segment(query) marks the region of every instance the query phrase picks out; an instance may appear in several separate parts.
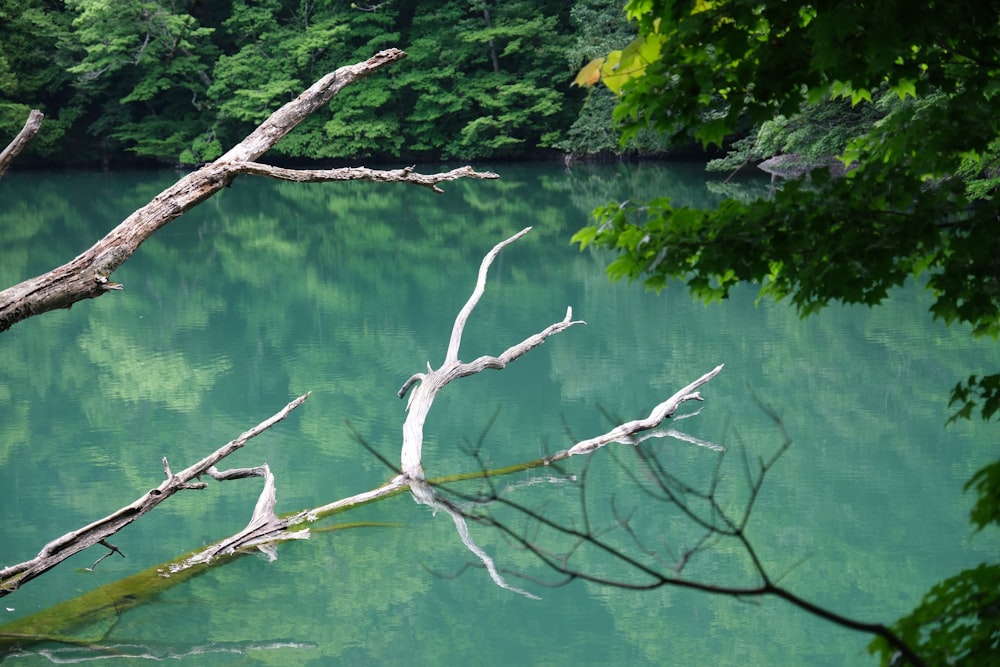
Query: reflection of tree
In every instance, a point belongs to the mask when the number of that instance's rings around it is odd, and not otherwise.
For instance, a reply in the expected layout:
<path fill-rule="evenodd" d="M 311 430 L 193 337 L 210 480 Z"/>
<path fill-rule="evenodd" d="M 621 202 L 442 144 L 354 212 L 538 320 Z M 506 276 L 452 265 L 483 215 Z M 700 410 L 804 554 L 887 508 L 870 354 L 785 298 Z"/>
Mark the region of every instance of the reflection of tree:
<path fill-rule="evenodd" d="M 80 348 L 101 371 L 96 388 L 101 401 L 112 401 L 127 404 L 140 401 L 163 402 L 167 407 L 180 411 L 190 411 L 201 404 L 206 391 L 212 387 L 220 376 L 233 366 L 229 359 L 219 359 L 193 366 L 181 352 L 158 353 L 154 350 L 141 348 L 120 332 L 112 330 L 92 328 L 79 342 Z"/>
<path fill-rule="evenodd" d="M 755 178 L 751 176 L 735 180 L 726 179 L 721 181 L 712 181 L 707 184 L 707 188 L 713 195 L 717 196 L 720 201 L 729 198 L 746 203 L 766 196 L 773 186 L 769 185 L 765 179 L 760 177 Z"/>
<path fill-rule="evenodd" d="M 683 205 L 721 201 L 722 197 L 716 195 L 706 180 L 703 165 L 699 163 L 669 162 L 641 162 L 637 164 L 582 164 L 573 166 L 564 182 L 571 200 L 587 217 L 597 207 L 613 200 L 619 200 L 628 197 L 637 201 L 648 201 L 669 191 L 671 200 Z"/>

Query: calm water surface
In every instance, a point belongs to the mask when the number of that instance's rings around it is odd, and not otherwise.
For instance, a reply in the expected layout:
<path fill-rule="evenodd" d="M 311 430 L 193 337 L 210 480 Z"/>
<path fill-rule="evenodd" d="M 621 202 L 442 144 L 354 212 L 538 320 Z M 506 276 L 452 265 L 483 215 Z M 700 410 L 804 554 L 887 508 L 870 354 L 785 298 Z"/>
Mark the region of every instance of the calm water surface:
<path fill-rule="evenodd" d="M 677 287 L 658 295 L 605 279 L 603 254 L 581 253 L 567 241 L 593 207 L 613 197 L 671 196 L 693 204 L 716 198 L 697 166 L 588 167 L 570 171 L 542 166 L 492 165 L 503 180 L 447 184 L 445 196 L 402 185 L 298 185 L 246 179 L 158 233 L 114 276 L 126 290 L 30 320 L 0 335 L 0 565 L 27 560 L 51 539 L 111 512 L 160 483 L 164 455 L 176 470 L 191 464 L 308 390 L 313 395 L 293 416 L 230 458 L 229 467 L 269 464 L 277 478 L 279 512 L 314 506 L 373 487 L 392 475 L 353 435 L 397 461 L 404 405 L 394 394 L 406 377 L 442 361 L 453 319 L 473 287 L 479 259 L 495 243 L 529 224 L 535 230 L 501 255 L 464 338 L 462 359 L 498 352 L 563 317 L 567 305 L 588 325 L 567 330 L 506 369 L 460 380 L 440 394 L 428 421 L 424 464 L 430 476 L 478 469 L 472 448 L 491 466 L 514 464 L 608 429 L 607 415 L 631 420 L 720 362 L 725 371 L 705 387 L 702 414 L 681 423 L 688 433 L 730 448 L 722 467 L 724 496 L 736 508 L 747 498 L 739 450 L 752 461 L 772 454 L 784 437 L 757 400 L 775 409 L 794 444 L 766 479 L 749 533 L 771 572 L 804 597 L 864 620 L 890 622 L 911 608 L 933 582 L 995 555 L 997 539 L 972 533 L 963 483 L 990 458 L 992 430 L 976 422 L 945 427 L 948 391 L 960 378 L 1000 363 L 997 347 L 929 321 L 927 296 L 911 285 L 878 310 L 835 306 L 803 322 L 785 304 L 756 303 L 753 290 L 740 290 L 724 304 L 704 307 Z M 487 528 L 472 528 L 477 540 L 515 582 L 543 599 L 532 600 L 496 587 L 465 551 L 450 521 L 401 496 L 337 517 L 336 522 L 381 521 L 399 525 L 334 531 L 280 547 L 278 561 L 244 557 L 170 590 L 149 604 L 80 630 L 77 637 L 124 654 L 114 663 L 137 664 L 171 656 L 193 665 L 473 664 L 478 665 L 865 665 L 868 638 L 806 616 L 776 600 L 749 603 L 666 588 L 640 594 L 583 583 L 550 589 L 532 580 L 551 577 L 530 558 Z M 0 182 L 0 283 L 7 286 L 72 258 L 177 177 L 164 174 L 14 173 Z M 88 550 L 2 601 L 3 621 L 18 619 L 234 533 L 248 521 L 261 482 L 246 479 L 177 495 L 112 540 L 126 553 L 85 571 L 101 553 Z M 591 462 L 588 494 L 594 523 L 610 526 L 612 500 L 620 512 L 634 511 L 645 544 L 668 556 L 699 539 L 668 507 L 634 493 L 632 481 L 606 450 Z M 693 444 L 657 442 L 664 462 L 691 483 L 709 480 L 717 455 Z M 723 583 L 753 583 L 737 551 L 724 544 L 693 561 L 689 574 Z M 518 500 L 579 522 L 577 490 L 556 483 L 531 486 Z M 107 652 L 53 643 L 7 657 L 11 666 L 91 659 Z M 613 579 L 623 572 L 617 564 L 582 551 L 575 564 Z"/>

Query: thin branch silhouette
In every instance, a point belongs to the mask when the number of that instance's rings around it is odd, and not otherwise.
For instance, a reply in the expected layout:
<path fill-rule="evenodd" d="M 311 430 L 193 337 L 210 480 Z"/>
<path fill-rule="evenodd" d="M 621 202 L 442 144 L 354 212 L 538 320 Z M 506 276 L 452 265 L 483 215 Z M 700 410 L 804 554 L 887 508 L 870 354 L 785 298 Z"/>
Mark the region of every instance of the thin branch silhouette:
<path fill-rule="evenodd" d="M 779 583 L 806 559 L 800 559 L 774 576 L 746 531 L 766 480 L 792 443 L 780 416 L 755 395 L 755 400 L 777 429 L 781 441 L 770 454 L 753 456 L 746 445 L 738 446 L 742 472 L 737 477 L 745 488 L 745 499 L 730 508 L 723 495 L 723 461 L 727 451 L 720 451 L 710 474 L 699 489 L 673 473 L 662 452 L 669 451 L 648 440 L 625 447 L 635 454 L 631 458 L 608 448 L 606 455 L 611 456 L 636 495 L 626 507 L 616 491 L 607 500 L 611 520 L 599 525 L 593 513 L 597 499 L 590 489 L 591 456 L 585 457 L 575 475 L 562 467 L 557 472 L 567 482 L 577 487 L 573 514 L 549 502 L 534 506 L 514 498 L 526 484 L 500 487 L 484 468 L 480 489 L 470 493 L 459 483 L 433 483 L 435 492 L 464 514 L 469 523 L 497 531 L 507 544 L 533 555 L 545 573 L 513 570 L 497 566 L 498 573 L 544 588 L 565 586 L 577 580 L 627 590 L 651 590 L 667 586 L 684 588 L 755 603 L 772 596 L 836 625 L 881 637 L 890 643 L 912 666 L 925 664 L 902 639 L 883 624 L 859 621 L 805 599 Z M 711 552 L 723 541 L 733 542 L 752 569 L 752 578 L 743 585 L 689 576 L 687 571 L 695 560 Z M 665 505 L 671 506 L 686 526 L 696 532 L 691 542 L 670 548 L 665 539 L 656 544 L 643 537 L 639 524 L 642 510 Z M 610 559 L 617 567 L 612 571 L 598 571 L 588 566 L 583 551 L 594 551 L 604 564 Z M 469 562 L 452 576 L 483 565 Z M 561 548 L 553 548 L 552 542 L 561 542 Z M 473 457 L 482 465 L 480 452 Z M 607 414 L 613 423 L 622 423 Z"/>

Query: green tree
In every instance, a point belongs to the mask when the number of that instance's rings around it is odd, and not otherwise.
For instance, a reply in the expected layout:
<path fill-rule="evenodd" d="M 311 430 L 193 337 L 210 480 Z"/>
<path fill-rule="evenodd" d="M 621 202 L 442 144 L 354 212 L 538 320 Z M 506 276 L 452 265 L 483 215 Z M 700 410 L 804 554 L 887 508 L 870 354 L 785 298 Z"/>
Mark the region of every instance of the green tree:
<path fill-rule="evenodd" d="M 564 55 L 571 42 L 568 9 L 564 3 L 511 1 L 501 3 L 478 0 L 446 0 L 417 6 L 407 40 L 409 55 L 397 83 L 412 108 L 405 121 L 412 151 L 447 157 L 501 157 L 529 153 L 537 148 L 555 145 L 563 128 L 572 123 L 572 111 L 566 103 L 570 80 Z"/>
<path fill-rule="evenodd" d="M 70 76 L 65 70 L 65 65 L 55 56 L 68 34 L 68 26 L 59 4 L 37 0 L 0 0 L 0 77 L 0 136 L 13 137 L 18 133 L 31 109 L 36 108 L 49 115 L 39 134 L 27 149 L 27 154 L 52 155 L 55 147 L 79 112 L 71 100 Z"/>
<path fill-rule="evenodd" d="M 119 142 L 128 150 L 138 155 L 152 157 L 177 156 L 206 125 L 206 92 L 211 82 L 208 73 L 217 53 L 209 40 L 214 28 L 203 26 L 188 12 L 190 1 L 147 0 L 124 3 L 107 0 L 67 0 L 66 5 L 72 16 L 74 63 L 67 71 L 77 77 L 77 85 L 83 97 L 93 102 L 89 128 L 91 133 Z"/>
<path fill-rule="evenodd" d="M 810 178 L 789 179 L 770 196 L 744 201 L 729 199 L 709 210 L 677 205 L 666 199 L 610 204 L 595 211 L 596 224 L 577 232 L 574 241 L 617 249 L 619 255 L 608 268 L 612 277 L 642 280 L 649 288 L 662 289 L 673 279 L 683 279 L 694 294 L 708 301 L 723 299 L 738 282 L 759 283 L 762 296 L 789 299 L 804 316 L 832 302 L 878 304 L 907 279 L 920 275 L 934 295 L 933 317 L 969 327 L 974 335 L 996 337 L 1000 331 L 1000 250 L 997 151 L 1000 134 L 997 41 L 1000 36 L 1000 7 L 995 3 L 838 2 L 807 5 L 766 0 L 691 1 L 632 0 L 626 10 L 640 34 L 629 46 L 585 67 L 578 80 L 601 80 L 621 95 L 615 113 L 626 140 L 651 126 L 676 142 L 691 140 L 720 145 L 746 127 L 759 128 L 743 148 L 742 161 L 796 149 L 838 156 L 847 173 L 839 179 L 826 166 L 811 170 Z M 914 612 L 897 623 L 896 629 L 930 664 L 964 660 L 978 665 L 996 652 L 1000 636 L 1000 562 L 965 571 L 937 585 Z M 1000 375 L 985 370 L 953 388 L 956 417 L 993 417 L 1000 407 Z M 1000 522 L 1000 460 L 978 472 L 968 484 L 978 495 L 972 518 L 978 529 Z M 886 664 L 893 659 L 887 645 L 874 642 Z M 832 112 L 837 122 L 822 127 Z"/>
<path fill-rule="evenodd" d="M 612 91 L 604 87 L 589 87 L 582 108 L 558 147 L 573 154 L 622 153 L 662 153 L 668 150 L 669 144 L 652 131 L 642 131 L 625 146 L 620 145 L 612 114 L 618 101 Z M 607 0 L 578 0 L 573 6 L 570 13 L 576 43 L 568 52 L 569 65 L 574 70 L 579 69 L 584 63 L 616 49 L 623 48 L 636 37 L 636 31 L 621 10 L 621 3 Z"/>
<path fill-rule="evenodd" d="M 290 100 L 303 82 L 312 80 L 345 62 L 358 60 L 390 47 L 404 46 L 411 57 L 388 78 L 359 85 L 349 100 L 313 116 L 275 149 L 276 153 L 299 159 L 375 157 L 382 158 L 523 157 L 557 145 L 575 119 L 583 93 L 570 87 L 572 75 L 566 59 L 576 31 L 567 3 L 481 0 L 394 0 L 356 4 L 339 0 L 231 0 L 209 3 L 192 0 L 69 0 L 65 2 L 0 0 L 0 37 L 7 48 L 0 58 L 0 125 L 13 137 L 30 108 L 40 107 L 51 115 L 36 146 L 64 152 L 79 160 L 116 159 L 127 153 L 161 162 L 193 164 L 217 158 L 223 146 L 238 140 L 272 108 Z M 600 127 L 607 143 L 611 98 L 604 97 Z M 53 124 L 53 111 L 59 112 L 62 125 Z"/>
<path fill-rule="evenodd" d="M 234 0 L 231 13 L 222 23 L 220 44 L 224 54 L 214 64 L 213 84 L 207 93 L 217 109 L 215 123 L 184 157 L 185 162 L 218 157 L 222 146 L 243 135 L 269 114 L 271 110 L 292 99 L 306 81 L 314 80 L 345 62 L 361 59 L 397 43 L 398 34 L 392 30 L 397 14 L 393 11 L 363 12 L 341 3 L 322 3 Z M 323 110 L 308 120 L 275 149 L 277 153 L 312 158 L 343 157 L 368 153 L 379 147 L 388 148 L 399 129 L 393 113 L 378 112 L 386 104 L 389 92 L 384 81 L 357 87 L 355 95 L 333 108 Z"/>

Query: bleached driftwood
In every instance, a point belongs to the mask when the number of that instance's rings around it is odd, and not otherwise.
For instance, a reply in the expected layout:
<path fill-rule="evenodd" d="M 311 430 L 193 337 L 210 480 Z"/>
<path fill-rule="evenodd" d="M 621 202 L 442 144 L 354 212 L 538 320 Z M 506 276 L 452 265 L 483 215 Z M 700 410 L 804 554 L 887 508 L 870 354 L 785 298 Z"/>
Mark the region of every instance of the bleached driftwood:
<path fill-rule="evenodd" d="M 500 574 L 493 560 L 471 537 L 464 510 L 439 492 L 425 478 L 422 456 L 423 428 L 437 393 L 453 380 L 489 369 L 500 370 L 546 341 L 548 337 L 584 321 L 572 319 L 572 309 L 568 308 L 563 319 L 512 346 L 497 356 L 483 355 L 470 362 L 462 362 L 459 358 L 462 337 L 469 318 L 483 296 L 490 267 L 500 252 L 529 232 L 530 226 L 497 244 L 483 257 L 472 294 L 456 316 L 443 363 L 436 370 L 427 362 L 427 371 L 415 374 L 404 383 L 397 394 L 401 399 L 409 395 L 402 439 L 400 473 L 384 485 L 331 503 L 300 512 L 284 520 L 255 515 L 246 529 L 240 533 L 208 547 L 188 560 L 182 567 L 207 562 L 217 555 L 255 544 L 260 548 L 268 539 L 277 540 L 305 536 L 302 530 L 289 534 L 289 530 L 335 511 L 362 504 L 408 489 L 415 501 L 450 516 L 463 543 L 481 562 L 497 585 L 534 599 L 533 594 L 510 585 Z M 688 385 L 654 408 L 647 418 L 628 422 L 539 461 L 542 466 L 576 455 L 586 455 L 611 442 L 637 443 L 641 432 L 648 435 L 674 414 L 683 402 L 703 399 L 696 390 L 721 371 L 721 365 Z M 667 431 L 664 435 L 690 440 L 690 436 Z M 256 524 L 267 525 L 267 531 L 263 530 Z M 697 441 L 704 446 L 714 446 Z"/>
<path fill-rule="evenodd" d="M 200 461 L 178 473 L 172 473 L 165 457 L 163 463 L 166 480 L 121 509 L 80 529 L 69 532 L 45 545 L 35 558 L 0 570 L 0 597 L 10 594 L 27 582 L 45 573 L 70 557 L 89 547 L 102 542 L 142 516 L 179 491 L 189 489 L 204 489 L 207 485 L 202 482 L 191 482 L 206 474 L 221 480 L 250 476 L 246 474 L 235 474 L 227 475 L 214 470 L 214 465 L 241 448 L 250 440 L 286 418 L 290 412 L 303 403 L 310 394 L 305 394 L 295 399 L 274 415 L 224 445 Z"/>
<path fill-rule="evenodd" d="M 38 133 L 45 115 L 41 111 L 32 109 L 22 129 L 17 135 L 0 154 L 0 177 L 4 176 L 15 158 L 19 155 L 35 136 Z"/>
<path fill-rule="evenodd" d="M 271 561 L 277 557 L 273 546 L 274 542 L 292 539 L 306 539 L 309 535 L 308 529 L 288 531 L 289 524 L 297 521 L 298 517 L 283 519 L 277 516 L 275 511 L 276 499 L 276 487 L 274 477 L 268 465 L 264 465 L 257 468 L 240 470 L 249 470 L 251 474 L 264 477 L 265 484 L 256 504 L 249 523 L 242 531 L 197 553 L 180 567 L 187 567 L 199 563 L 207 563 L 220 554 L 232 553 L 240 549 L 257 546 L 268 555 Z M 227 479 L 242 477 L 247 475 L 227 475 Z M 222 477 L 213 475 L 217 480 Z"/>
<path fill-rule="evenodd" d="M 427 363 L 427 372 L 414 374 L 403 385 L 397 394 L 401 399 L 416 385 L 409 397 L 407 405 L 407 417 L 403 426 L 403 438 L 401 454 L 401 471 L 405 478 L 422 480 L 424 476 L 422 466 L 423 427 L 428 413 L 438 392 L 453 380 L 478 373 L 487 369 L 503 369 L 508 364 L 542 343 L 551 335 L 583 322 L 572 320 L 572 309 L 568 308 L 563 320 L 553 324 L 542 331 L 509 348 L 498 357 L 482 356 L 469 363 L 461 362 L 458 357 L 462 337 L 468 318 L 484 293 L 488 270 L 495 258 L 503 248 L 521 238 L 530 231 L 529 227 L 494 246 L 484 258 L 481 263 L 475 288 L 455 320 L 444 362 L 438 369 L 434 369 Z"/>
<path fill-rule="evenodd" d="M 364 167 L 350 167 L 322 170 L 289 169 L 253 162 L 233 163 L 232 168 L 239 174 L 258 175 L 286 181 L 306 182 L 362 181 L 384 183 L 406 183 L 428 188 L 439 194 L 444 192 L 437 184 L 464 178 L 485 179 L 496 179 L 500 176 L 493 172 L 477 172 L 469 166 L 460 167 L 447 172 L 432 174 L 421 174 L 415 171 L 415 166 L 391 170 L 375 170 Z"/>
<path fill-rule="evenodd" d="M 437 183 L 458 178 L 497 178 L 496 173 L 477 172 L 468 167 L 441 174 L 425 175 L 415 174 L 412 169 L 377 171 L 364 169 L 295 171 L 262 165 L 255 161 L 311 114 L 324 105 L 345 86 L 405 57 L 406 53 L 398 49 L 388 49 L 363 62 L 340 68 L 322 78 L 293 100 L 276 111 L 241 142 L 215 161 L 185 176 L 133 213 L 93 246 L 69 262 L 42 275 L 25 281 L 0 292 L 0 332 L 33 315 L 71 306 L 81 300 L 98 297 L 110 291 L 123 289 L 121 285 L 110 280 L 110 276 L 157 230 L 196 206 L 228 185 L 240 174 L 254 174 L 305 182 L 324 182 L 334 180 L 362 180 L 409 183 L 439 191 Z"/>

